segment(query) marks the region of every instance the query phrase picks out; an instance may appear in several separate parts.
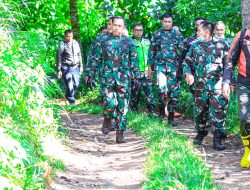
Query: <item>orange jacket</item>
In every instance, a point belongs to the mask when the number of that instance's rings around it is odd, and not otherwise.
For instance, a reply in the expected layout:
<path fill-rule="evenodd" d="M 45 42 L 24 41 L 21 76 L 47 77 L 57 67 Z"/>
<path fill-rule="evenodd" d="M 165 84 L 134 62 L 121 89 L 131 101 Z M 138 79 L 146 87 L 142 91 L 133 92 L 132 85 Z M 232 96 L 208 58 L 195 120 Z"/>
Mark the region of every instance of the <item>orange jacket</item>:
<path fill-rule="evenodd" d="M 240 36 L 241 32 L 238 32 L 235 38 L 232 43 L 230 50 L 229 50 L 227 59 L 226 64 L 224 68 L 223 82 L 226 83 L 230 83 L 231 81 L 231 77 L 234 70 L 234 68 L 237 64 L 238 61 L 238 77 L 237 82 L 242 84 L 249 85 L 250 85 L 250 30 L 249 28 L 246 32 L 242 42 L 241 44 L 240 40 Z"/>

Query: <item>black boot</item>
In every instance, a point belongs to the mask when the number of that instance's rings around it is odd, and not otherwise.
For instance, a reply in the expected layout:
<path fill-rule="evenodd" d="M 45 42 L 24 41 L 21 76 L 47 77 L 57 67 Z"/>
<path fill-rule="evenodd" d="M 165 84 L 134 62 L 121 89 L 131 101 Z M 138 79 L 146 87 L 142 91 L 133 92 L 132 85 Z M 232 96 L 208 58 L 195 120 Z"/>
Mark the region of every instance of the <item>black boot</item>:
<path fill-rule="evenodd" d="M 177 125 L 175 121 L 174 120 L 174 112 L 169 112 L 168 118 L 168 122 L 171 127 L 177 127 Z"/>
<path fill-rule="evenodd" d="M 214 133 L 213 144 L 214 142 L 213 148 L 216 150 L 221 151 L 219 150 L 224 150 L 225 148 L 225 147 L 222 143 L 222 133 L 219 131 L 215 131 Z"/>
<path fill-rule="evenodd" d="M 204 138 L 205 137 L 208 135 L 208 131 L 202 130 L 204 131 L 199 131 L 194 139 L 194 142 L 193 140 L 194 145 L 201 145 Z"/>
<path fill-rule="evenodd" d="M 159 119 L 163 119 L 165 116 L 165 108 L 166 107 L 162 106 L 160 107 L 159 108 L 159 116 L 158 114 Z"/>
<path fill-rule="evenodd" d="M 114 119 L 112 119 L 110 123 L 109 130 L 110 131 L 115 131 L 117 127 L 116 124 L 116 120 Z"/>
<path fill-rule="evenodd" d="M 120 144 L 121 143 L 126 143 L 126 141 L 123 135 L 123 131 L 121 130 L 117 130 L 116 133 L 116 143 Z"/>
<path fill-rule="evenodd" d="M 102 126 L 102 133 L 106 135 L 108 134 L 110 130 L 109 131 L 111 119 L 105 118 L 104 119 Z"/>

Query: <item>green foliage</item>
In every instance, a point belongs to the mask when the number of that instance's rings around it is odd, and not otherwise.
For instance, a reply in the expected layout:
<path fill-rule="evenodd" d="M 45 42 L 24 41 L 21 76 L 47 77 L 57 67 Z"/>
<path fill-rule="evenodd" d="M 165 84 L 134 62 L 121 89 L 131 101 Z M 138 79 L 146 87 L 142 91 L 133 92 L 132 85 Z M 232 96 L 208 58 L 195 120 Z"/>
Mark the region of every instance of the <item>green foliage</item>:
<path fill-rule="evenodd" d="M 181 30 L 186 34 L 191 35 L 193 34 L 194 23 L 194 19 L 197 17 L 203 17 L 208 19 L 213 22 L 216 22 L 220 20 L 226 23 L 226 24 L 228 28 L 227 32 L 231 35 L 235 35 L 237 31 L 241 30 L 241 5 L 240 0 L 232 0 L 234 1 L 226 0 L 219 0 L 215 1 L 211 0 L 204 1 L 198 0 L 178 0 L 175 4 L 174 9 L 177 19 L 178 26 L 181 26 Z M 191 28 L 189 27 L 192 26 Z"/>
<path fill-rule="evenodd" d="M 1 2 L 1 9 L 8 10 L 1 13 L 1 17 L 4 21 L 0 28 L 1 35 L 0 40 L 0 75 L 1 79 L 0 84 L 0 109 L 1 113 L 0 120 L 0 133 L 1 137 L 0 146 L 0 176 L 1 182 L 0 187 L 4 188 L 23 189 L 45 189 L 45 177 L 46 169 L 45 164 L 46 160 L 43 155 L 43 150 L 41 144 L 41 138 L 47 134 L 55 132 L 57 125 L 53 117 L 53 111 L 47 103 L 44 93 L 48 87 L 46 79 L 45 69 L 48 73 L 53 73 L 48 57 L 53 53 L 48 54 L 47 37 L 47 33 L 41 30 L 26 32 L 19 32 L 16 21 L 24 15 L 14 12 L 16 4 L 13 3 L 14 8 L 9 4 Z M 11 32 L 5 28 L 11 25 L 17 28 Z M 45 93 L 48 95 L 51 93 Z"/>

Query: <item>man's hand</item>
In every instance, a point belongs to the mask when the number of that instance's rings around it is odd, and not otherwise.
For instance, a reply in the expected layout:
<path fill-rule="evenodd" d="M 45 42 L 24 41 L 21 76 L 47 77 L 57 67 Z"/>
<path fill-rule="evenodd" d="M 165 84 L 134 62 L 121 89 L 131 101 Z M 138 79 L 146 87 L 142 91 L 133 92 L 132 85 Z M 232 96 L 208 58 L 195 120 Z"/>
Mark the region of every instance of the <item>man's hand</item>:
<path fill-rule="evenodd" d="M 81 66 L 79 69 L 80 74 L 81 73 L 83 72 L 83 68 Z"/>
<path fill-rule="evenodd" d="M 185 79 L 187 83 L 187 84 L 192 85 L 194 82 L 194 76 L 192 74 L 188 73 L 187 72 Z"/>
<path fill-rule="evenodd" d="M 222 93 L 224 97 L 228 100 L 229 100 L 230 96 L 230 85 L 228 83 L 224 83 L 226 84 L 223 84 L 222 89 Z"/>
<path fill-rule="evenodd" d="M 58 71 L 57 76 L 58 79 L 61 79 L 62 77 L 62 72 L 60 71 Z"/>

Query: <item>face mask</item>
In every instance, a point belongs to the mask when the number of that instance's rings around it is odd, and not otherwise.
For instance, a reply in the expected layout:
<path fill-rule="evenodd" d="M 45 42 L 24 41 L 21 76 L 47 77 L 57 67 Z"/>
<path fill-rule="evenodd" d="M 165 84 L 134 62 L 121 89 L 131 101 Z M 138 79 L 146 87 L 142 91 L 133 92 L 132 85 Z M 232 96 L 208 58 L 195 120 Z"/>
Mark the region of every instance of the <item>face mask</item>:
<path fill-rule="evenodd" d="M 202 37 L 198 37 L 197 39 L 199 42 L 203 42 L 204 40 L 204 38 Z"/>
<path fill-rule="evenodd" d="M 216 34 L 213 36 L 218 39 L 225 39 L 225 38 L 224 34 L 223 36 L 219 36 Z"/>

